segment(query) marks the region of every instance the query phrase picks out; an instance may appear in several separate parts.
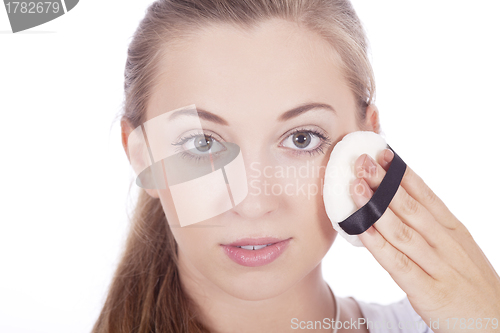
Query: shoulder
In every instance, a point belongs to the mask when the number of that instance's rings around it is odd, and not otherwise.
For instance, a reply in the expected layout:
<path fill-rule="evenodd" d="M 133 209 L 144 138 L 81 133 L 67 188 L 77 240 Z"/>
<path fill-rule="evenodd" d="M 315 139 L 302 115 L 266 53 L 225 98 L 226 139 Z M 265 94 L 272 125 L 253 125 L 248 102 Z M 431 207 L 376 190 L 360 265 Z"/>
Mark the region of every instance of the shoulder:
<path fill-rule="evenodd" d="M 433 333 L 433 332 L 413 309 L 407 297 L 405 297 L 399 301 L 387 305 L 383 305 L 375 303 L 369 303 L 349 297 L 349 298 L 357 303 L 362 314 L 366 321 L 366 324 L 370 333 L 381 333 L 385 332 L 402 333 Z"/>

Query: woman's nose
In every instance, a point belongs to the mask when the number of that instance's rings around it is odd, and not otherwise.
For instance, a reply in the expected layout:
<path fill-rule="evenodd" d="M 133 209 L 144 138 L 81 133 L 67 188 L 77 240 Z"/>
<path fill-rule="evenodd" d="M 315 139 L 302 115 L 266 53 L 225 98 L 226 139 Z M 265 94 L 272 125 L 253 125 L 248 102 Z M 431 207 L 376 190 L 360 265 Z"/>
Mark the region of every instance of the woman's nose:
<path fill-rule="evenodd" d="M 278 199 L 264 194 L 263 192 L 259 194 L 253 194 L 250 190 L 249 193 L 245 199 L 240 203 L 234 207 L 234 212 L 244 219 L 249 220 L 255 220 L 266 217 L 272 213 L 277 210 L 278 204 Z"/>
<path fill-rule="evenodd" d="M 241 202 L 234 207 L 233 211 L 241 217 L 241 218 L 249 220 L 255 220 L 266 217 L 276 211 L 277 211 L 280 205 L 281 195 L 276 189 L 277 186 L 281 186 L 278 180 L 274 178 L 270 172 L 263 172 L 264 169 L 268 170 L 273 167 L 269 162 L 253 159 L 247 155 L 245 161 L 245 165 L 248 189 L 248 194 Z"/>

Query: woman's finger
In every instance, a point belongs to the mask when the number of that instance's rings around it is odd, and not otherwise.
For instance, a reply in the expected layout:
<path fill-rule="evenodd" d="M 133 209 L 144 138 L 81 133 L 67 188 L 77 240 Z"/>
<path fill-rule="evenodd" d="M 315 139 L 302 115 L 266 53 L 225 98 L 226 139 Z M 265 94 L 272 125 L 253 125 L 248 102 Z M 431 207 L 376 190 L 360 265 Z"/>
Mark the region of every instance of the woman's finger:
<path fill-rule="evenodd" d="M 445 205 L 412 169 L 407 166 L 407 170 L 410 180 L 404 177 L 400 185 L 404 187 L 408 194 L 412 196 L 423 197 L 425 203 L 427 197 L 428 204 L 426 207 L 434 217 L 441 216 L 437 221 L 447 228 L 448 233 L 456 242 L 453 247 L 459 246 L 467 253 L 470 258 L 481 271 L 490 273 L 487 277 L 490 282 L 495 283 L 500 280 L 500 276 L 496 272 L 493 267 L 468 230 L 448 209 Z M 378 162 L 385 172 L 389 167 L 394 155 L 391 150 L 385 149 L 378 157 Z M 422 190 L 418 190 L 418 187 L 412 184 L 411 177 L 418 183 L 425 187 Z M 445 219 L 451 220 L 446 223 Z M 440 213 L 441 209 L 445 211 Z"/>
<path fill-rule="evenodd" d="M 435 279 L 440 279 L 444 276 L 448 276 L 450 267 L 438 256 L 436 252 L 418 232 L 408 225 L 402 222 L 398 217 L 389 207 L 374 225 L 373 225 L 383 238 L 387 241 L 397 250 L 403 253 L 429 275 Z M 353 199 L 357 206 L 361 207 L 367 203 L 374 193 L 363 178 L 353 181 L 351 190 L 353 193 Z"/>
<path fill-rule="evenodd" d="M 387 271 L 402 290 L 407 294 L 409 298 L 422 297 L 421 290 L 430 290 L 429 286 L 435 283 L 435 280 L 423 270 L 405 254 L 394 247 L 380 234 L 373 225 L 367 231 L 362 234 L 358 235 L 363 244 L 370 252 L 380 265 Z"/>
<path fill-rule="evenodd" d="M 480 271 L 489 272 L 486 277 L 491 283 L 496 283 L 500 278 L 484 254 L 463 224 L 457 220 L 454 229 L 446 227 L 444 223 L 438 223 L 434 215 L 430 213 L 427 209 L 410 195 L 402 185 L 400 185 L 389 207 L 402 221 L 420 233 L 425 240 L 440 254 L 444 261 L 448 263 L 464 276 L 471 276 L 477 274 L 477 271 L 470 271 L 471 266 L 466 263 L 472 261 L 474 265 L 478 267 Z M 374 161 L 367 155 L 365 156 L 361 155 L 355 162 L 358 177 L 363 177 L 371 188 L 375 190 L 385 176 L 386 172 L 382 165 Z M 388 163 L 392 161 L 393 154 L 391 150 L 386 150 L 380 157 L 380 163 Z M 387 161 L 387 157 L 392 160 Z M 402 183 L 409 184 L 402 181 Z"/>
<path fill-rule="evenodd" d="M 462 224 L 451 212 L 441 199 L 433 192 L 420 176 L 419 176 L 407 165 L 405 173 L 401 182 L 401 186 L 406 190 L 408 194 L 422 204 L 434 217 L 440 224 L 449 229 L 453 230 L 460 227 Z M 395 154 L 389 149 L 384 149 L 384 150 L 377 159 L 384 170 L 388 170 L 391 162 Z"/>
<path fill-rule="evenodd" d="M 438 244 L 442 243 L 444 238 L 451 238 L 442 225 L 437 223 L 433 215 L 417 201 L 411 197 L 400 184 L 389 206 L 389 207 L 398 217 L 410 227 L 417 231 L 427 242 L 431 246 L 435 248 Z M 366 183 L 374 190 L 376 190 L 387 172 L 367 154 L 362 154 L 355 162 L 355 169 L 357 172 L 357 177 L 365 179 Z"/>

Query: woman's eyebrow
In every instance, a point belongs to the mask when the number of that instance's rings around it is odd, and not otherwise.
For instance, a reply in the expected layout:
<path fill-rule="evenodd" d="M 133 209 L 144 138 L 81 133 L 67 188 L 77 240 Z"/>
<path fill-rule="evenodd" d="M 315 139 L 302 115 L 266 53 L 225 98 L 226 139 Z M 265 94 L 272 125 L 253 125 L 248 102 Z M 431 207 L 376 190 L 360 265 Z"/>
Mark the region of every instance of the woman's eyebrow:
<path fill-rule="evenodd" d="M 171 121 L 181 116 L 192 116 L 197 117 L 212 122 L 216 123 L 221 125 L 228 126 L 229 124 L 226 120 L 219 116 L 215 114 L 197 107 L 196 109 L 186 109 L 177 111 L 171 114 L 169 118 L 168 117 L 169 121 Z"/>
<path fill-rule="evenodd" d="M 202 119 L 222 125 L 228 126 L 229 124 L 225 119 L 213 113 L 200 108 L 194 109 L 186 109 L 177 111 L 170 115 L 169 119 L 170 121 L 181 116 L 197 116 Z M 289 120 L 309 111 L 318 110 L 322 109 L 331 111 L 335 114 L 337 114 L 336 110 L 332 106 L 328 104 L 320 103 L 307 103 L 298 106 L 294 108 L 283 113 L 277 120 L 281 122 Z"/>
<path fill-rule="evenodd" d="M 331 106 L 332 105 L 321 103 L 306 103 L 287 111 L 281 115 L 277 120 L 282 122 L 296 117 L 306 112 L 314 110 L 319 110 L 324 109 L 332 111 L 336 116 L 337 114 L 336 110 Z"/>

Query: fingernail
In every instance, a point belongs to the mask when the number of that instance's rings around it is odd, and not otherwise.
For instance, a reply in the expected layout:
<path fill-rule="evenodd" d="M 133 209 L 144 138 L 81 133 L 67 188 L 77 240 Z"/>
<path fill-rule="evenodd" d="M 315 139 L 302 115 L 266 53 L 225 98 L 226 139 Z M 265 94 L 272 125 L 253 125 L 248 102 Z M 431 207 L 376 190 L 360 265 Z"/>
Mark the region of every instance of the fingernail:
<path fill-rule="evenodd" d="M 394 157 L 394 154 L 392 150 L 388 149 L 386 149 L 384 155 L 384 160 L 388 163 L 390 163 Z"/>
<path fill-rule="evenodd" d="M 372 195 L 372 191 L 364 179 L 361 179 L 356 185 L 354 189 L 355 189 L 356 194 L 364 198 L 369 199 L 370 199 Z M 367 200 L 362 200 L 365 201 L 369 201 Z"/>
<path fill-rule="evenodd" d="M 377 168 L 374 160 L 367 154 L 363 163 L 363 169 L 370 175 L 376 172 Z"/>
<path fill-rule="evenodd" d="M 362 179 L 363 187 L 364 187 L 364 191 L 363 196 L 368 199 L 372 197 L 372 191 L 371 189 L 364 179 Z"/>

